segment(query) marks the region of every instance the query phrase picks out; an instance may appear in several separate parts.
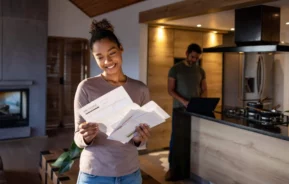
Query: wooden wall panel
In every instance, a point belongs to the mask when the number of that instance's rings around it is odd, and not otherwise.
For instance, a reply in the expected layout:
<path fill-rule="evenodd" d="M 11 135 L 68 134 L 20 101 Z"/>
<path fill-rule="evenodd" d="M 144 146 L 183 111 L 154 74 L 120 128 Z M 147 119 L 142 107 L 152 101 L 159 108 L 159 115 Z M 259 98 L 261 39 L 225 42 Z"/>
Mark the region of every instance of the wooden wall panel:
<path fill-rule="evenodd" d="M 222 62 L 223 58 L 222 57 L 222 53 L 203 53 L 202 60 L 202 66 L 206 73 L 206 78 L 208 90 L 207 95 L 209 97 L 218 97 L 220 98 L 220 102 L 218 103 L 217 110 L 221 110 L 222 100 L 222 74 L 223 66 Z M 223 44 L 222 43 L 223 34 L 208 33 L 204 33 L 203 36 L 203 48 L 210 47 L 212 47 Z"/>
<path fill-rule="evenodd" d="M 172 113 L 172 98 L 168 95 L 167 90 L 167 78 L 168 72 L 170 68 L 173 64 L 174 59 L 173 50 L 173 43 L 174 39 L 173 30 L 171 29 L 153 28 L 149 28 L 148 57 L 148 86 L 150 90 L 151 98 L 153 100 L 163 108 L 167 112 L 171 115 Z M 152 129 L 152 136 L 149 140 L 147 146 L 148 150 L 160 149 L 161 148 L 168 147 L 170 139 L 171 131 L 171 118 L 164 123 Z"/>
<path fill-rule="evenodd" d="M 182 58 L 186 57 L 185 53 L 188 46 L 189 45 L 192 43 L 196 43 L 202 46 L 203 38 L 203 33 L 201 32 L 186 31 L 180 30 L 174 30 L 174 57 L 177 57 Z"/>
<path fill-rule="evenodd" d="M 191 132 L 191 171 L 205 179 L 209 180 L 214 183 L 219 184 L 279 184 L 288 183 L 289 179 L 289 142 L 260 134 L 213 122 L 195 117 L 192 117 Z"/>

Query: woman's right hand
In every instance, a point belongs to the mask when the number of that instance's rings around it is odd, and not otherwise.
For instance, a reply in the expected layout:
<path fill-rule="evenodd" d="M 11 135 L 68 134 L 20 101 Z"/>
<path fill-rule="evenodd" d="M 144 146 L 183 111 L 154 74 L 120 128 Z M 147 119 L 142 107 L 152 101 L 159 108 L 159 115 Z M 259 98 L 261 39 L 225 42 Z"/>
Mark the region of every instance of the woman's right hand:
<path fill-rule="evenodd" d="M 80 133 L 83 137 L 86 144 L 90 144 L 97 135 L 99 131 L 99 127 L 97 123 L 92 123 L 84 122 L 79 125 L 79 131 Z"/>

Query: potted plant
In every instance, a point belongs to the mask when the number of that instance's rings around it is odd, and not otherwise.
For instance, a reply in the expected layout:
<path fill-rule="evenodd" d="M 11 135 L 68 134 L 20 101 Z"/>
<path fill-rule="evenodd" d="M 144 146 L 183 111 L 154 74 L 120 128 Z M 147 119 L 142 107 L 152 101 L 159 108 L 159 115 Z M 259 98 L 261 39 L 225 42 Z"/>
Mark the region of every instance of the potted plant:
<path fill-rule="evenodd" d="M 75 143 L 74 141 L 73 141 L 68 151 L 65 152 L 61 154 L 58 158 L 52 165 L 54 167 L 59 168 L 59 174 L 65 173 L 66 172 L 71 169 L 71 168 L 73 165 L 75 160 L 78 159 L 79 159 L 81 153 L 83 149 L 79 148 Z"/>

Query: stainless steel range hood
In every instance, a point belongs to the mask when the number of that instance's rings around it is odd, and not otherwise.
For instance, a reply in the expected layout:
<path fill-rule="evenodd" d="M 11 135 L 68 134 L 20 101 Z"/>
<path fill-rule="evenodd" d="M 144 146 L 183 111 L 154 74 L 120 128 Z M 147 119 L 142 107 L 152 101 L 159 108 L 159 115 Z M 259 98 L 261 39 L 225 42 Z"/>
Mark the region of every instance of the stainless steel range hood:
<path fill-rule="evenodd" d="M 280 8 L 270 6 L 260 5 L 252 7 L 239 9 L 235 9 L 235 33 L 234 38 L 235 44 L 229 45 L 222 45 L 203 49 L 204 53 L 213 52 L 289 52 L 289 45 L 287 45 L 280 43 Z"/>
<path fill-rule="evenodd" d="M 203 51 L 204 53 L 215 52 L 289 52 L 289 45 L 279 44 L 273 44 L 271 45 L 255 45 L 241 46 L 233 45 L 229 46 L 223 45 L 218 46 L 209 48 L 204 48 Z"/>

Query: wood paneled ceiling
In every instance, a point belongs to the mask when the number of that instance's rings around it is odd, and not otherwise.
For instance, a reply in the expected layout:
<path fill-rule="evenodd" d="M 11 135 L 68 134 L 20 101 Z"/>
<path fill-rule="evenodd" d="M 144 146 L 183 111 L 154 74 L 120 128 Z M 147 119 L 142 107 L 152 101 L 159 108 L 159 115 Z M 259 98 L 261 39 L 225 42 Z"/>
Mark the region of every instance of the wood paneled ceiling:
<path fill-rule="evenodd" d="M 70 0 L 70 2 L 71 2 L 75 5 L 87 15 L 90 17 L 92 17 L 106 13 L 112 11 L 128 6 L 145 0 Z"/>

